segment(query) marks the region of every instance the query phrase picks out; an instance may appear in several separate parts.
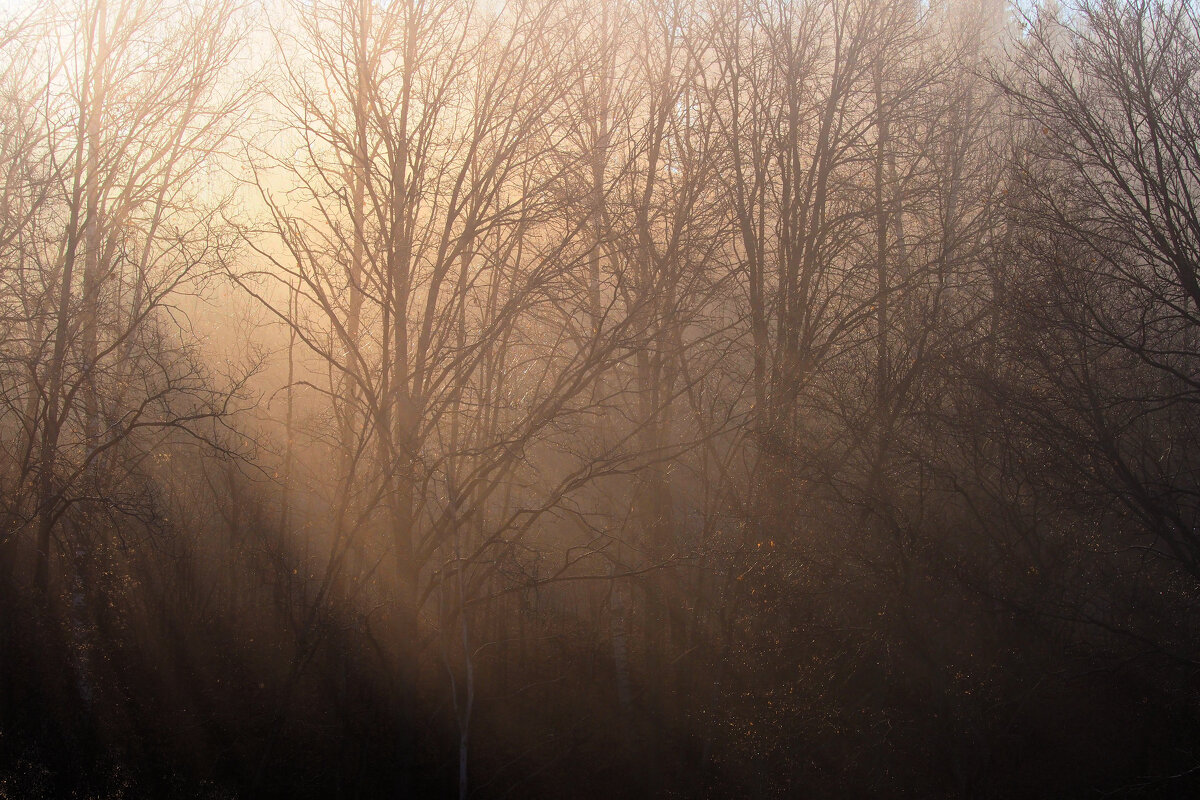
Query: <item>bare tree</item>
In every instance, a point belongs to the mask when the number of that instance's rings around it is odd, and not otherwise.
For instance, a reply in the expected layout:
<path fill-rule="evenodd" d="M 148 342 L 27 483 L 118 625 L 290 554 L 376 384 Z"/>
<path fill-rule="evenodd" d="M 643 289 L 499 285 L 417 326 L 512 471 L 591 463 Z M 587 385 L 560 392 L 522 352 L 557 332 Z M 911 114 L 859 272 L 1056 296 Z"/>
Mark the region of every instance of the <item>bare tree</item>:
<path fill-rule="evenodd" d="M 636 428 L 581 452 L 576 437 L 597 402 L 595 382 L 642 345 L 651 295 L 635 298 L 619 316 L 596 306 L 596 293 L 573 278 L 595 255 L 586 242 L 589 217 L 574 218 L 573 155 L 562 144 L 570 129 L 563 102 L 582 72 L 578 49 L 554 49 L 575 39 L 576 24 L 566 3 L 522 3 L 495 14 L 469 5 L 316 6 L 298 11 L 299 30 L 278 32 L 280 48 L 287 57 L 280 107 L 293 115 L 286 157 L 263 155 L 255 182 L 266 209 L 265 227 L 245 235 L 270 268 L 239 279 L 303 344 L 327 378 L 304 381 L 327 398 L 337 425 L 341 466 L 330 504 L 329 555 L 318 601 L 355 602 L 386 597 L 400 694 L 418 685 L 426 642 L 438 641 L 449 670 L 462 738 L 460 764 L 465 771 L 473 696 L 474 603 L 513 588 L 504 575 L 544 517 L 572 513 L 570 498 L 604 474 L 628 472 L 637 461 Z M 581 549 L 564 546 L 560 580 L 598 547 L 586 539 Z M 394 564 L 394 578 L 379 582 L 374 565 L 385 556 Z M 290 310 L 280 299 L 284 285 L 295 286 L 298 300 Z"/>
<path fill-rule="evenodd" d="M 22 400 L 6 406 L 29 440 L 20 470 L 37 476 L 31 494 L 18 487 L 14 511 L 22 526 L 37 524 L 35 583 L 42 594 L 48 592 L 57 521 L 74 507 L 98 514 L 141 514 L 140 485 L 152 460 L 182 436 L 225 447 L 219 421 L 232 411 L 246 374 L 218 375 L 208 369 L 188 331 L 185 298 L 200 297 L 208 280 L 223 269 L 233 239 L 212 221 L 211 208 L 222 200 L 212 181 L 223 140 L 237 123 L 239 91 L 219 83 L 236 52 L 233 6 L 221 3 L 185 8 L 100 1 L 38 17 L 40 40 L 21 55 L 41 77 L 26 107 L 30 125 L 9 129 L 13 135 L 37 131 L 36 153 L 42 177 L 12 193 L 13 200 L 34 192 L 44 212 L 26 216 L 18 228 L 19 257 L 12 278 L 21 283 L 23 335 L 5 341 L 10 357 L 22 359 L 29 369 L 17 384 Z M 73 558 L 86 545 L 77 535 L 73 543 L 57 542 Z M 147 41 L 164 42 L 151 53 Z"/>
<path fill-rule="evenodd" d="M 1019 400 L 1032 416 L 1030 422 L 1072 462 L 1088 465 L 1072 477 L 1119 502 L 1118 530 L 1134 525 L 1149 536 L 1151 550 L 1175 560 L 1195 577 L 1200 563 L 1200 541 L 1196 539 L 1197 469 L 1194 459 L 1197 351 L 1200 298 L 1196 272 L 1200 251 L 1200 216 L 1194 203 L 1199 152 L 1196 122 L 1200 104 L 1200 62 L 1195 58 L 1200 19 L 1188 3 L 1104 2 L 1073 6 L 1068 23 L 1050 11 L 1026 21 L 1031 31 L 1001 84 L 1018 107 L 1025 126 L 1025 148 L 1016 163 L 1021 188 L 1015 199 L 1028 233 L 1022 240 L 1032 268 L 1018 276 L 1019 312 L 1045 333 L 1034 339 L 1018 331 L 1023 363 L 1034 370 L 1024 379 L 1039 396 Z"/>

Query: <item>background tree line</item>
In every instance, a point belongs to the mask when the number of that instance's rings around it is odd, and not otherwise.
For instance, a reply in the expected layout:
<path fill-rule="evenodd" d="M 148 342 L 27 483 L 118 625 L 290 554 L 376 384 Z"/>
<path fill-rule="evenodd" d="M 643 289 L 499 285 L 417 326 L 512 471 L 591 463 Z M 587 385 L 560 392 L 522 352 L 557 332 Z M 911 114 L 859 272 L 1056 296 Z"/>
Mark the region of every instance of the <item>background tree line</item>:
<path fill-rule="evenodd" d="M 749 796 L 1192 796 L 1199 775 L 1200 421 L 1200 11 L 1177 0 L 1091 0 L 1019 10 L 994 0 L 512 0 L 76 1 L 10 10 L 0 44 L 0 788 L 6 796 Z"/>

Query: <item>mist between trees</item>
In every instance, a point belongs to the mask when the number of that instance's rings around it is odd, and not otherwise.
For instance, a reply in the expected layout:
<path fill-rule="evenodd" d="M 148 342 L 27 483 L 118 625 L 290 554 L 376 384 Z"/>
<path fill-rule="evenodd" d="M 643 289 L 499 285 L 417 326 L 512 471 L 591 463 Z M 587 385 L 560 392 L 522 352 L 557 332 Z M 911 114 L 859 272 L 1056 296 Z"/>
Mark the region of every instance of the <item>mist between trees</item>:
<path fill-rule="evenodd" d="M 1200 9 L 1184 0 L 1091 0 L 1015 10 L 999 0 L 447 0 L 85 1 L 7 6 L 0 49 L 0 797 L 1192 797 L 1200 788 L 1200 278 Z"/>

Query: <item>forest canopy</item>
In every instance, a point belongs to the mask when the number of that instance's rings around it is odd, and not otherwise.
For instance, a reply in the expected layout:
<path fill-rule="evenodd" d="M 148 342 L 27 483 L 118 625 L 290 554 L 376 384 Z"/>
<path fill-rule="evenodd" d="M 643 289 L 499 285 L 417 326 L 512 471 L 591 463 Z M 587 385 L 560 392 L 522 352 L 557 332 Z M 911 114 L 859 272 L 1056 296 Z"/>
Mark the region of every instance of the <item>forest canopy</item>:
<path fill-rule="evenodd" d="M 4 5 L 0 23 L 0 797 L 1192 797 L 1200 786 L 1200 8 L 1188 0 L 1075 0 L 1016 6 L 992 0 L 52 0 Z"/>

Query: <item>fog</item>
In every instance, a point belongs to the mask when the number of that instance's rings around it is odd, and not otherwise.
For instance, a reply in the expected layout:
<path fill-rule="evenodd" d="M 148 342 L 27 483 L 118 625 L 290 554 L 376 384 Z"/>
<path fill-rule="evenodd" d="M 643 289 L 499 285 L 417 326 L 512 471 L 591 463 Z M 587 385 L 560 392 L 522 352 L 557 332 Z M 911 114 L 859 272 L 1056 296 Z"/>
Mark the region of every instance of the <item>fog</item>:
<path fill-rule="evenodd" d="M 1077 0 L 1016 8 L 1000 0 L 246 0 L 84 0 L 0 5 L 0 797 L 415 797 L 1192 797 L 1200 788 L 1200 206 L 1200 11 L 1182 0 Z"/>

